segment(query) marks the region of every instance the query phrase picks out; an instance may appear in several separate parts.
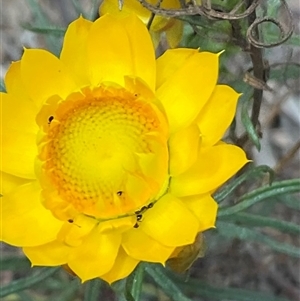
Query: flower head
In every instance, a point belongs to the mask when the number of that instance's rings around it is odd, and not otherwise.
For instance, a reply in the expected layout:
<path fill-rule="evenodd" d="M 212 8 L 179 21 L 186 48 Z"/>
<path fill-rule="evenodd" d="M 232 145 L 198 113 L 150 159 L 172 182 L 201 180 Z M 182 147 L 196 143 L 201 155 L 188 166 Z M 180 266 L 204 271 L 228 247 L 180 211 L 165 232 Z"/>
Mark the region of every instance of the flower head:
<path fill-rule="evenodd" d="M 1 240 L 22 248 L 33 265 L 53 266 L 66 265 L 84 281 L 97 277 L 113 282 L 129 275 L 140 261 L 165 263 L 179 249 L 194 243 L 198 233 L 214 226 L 218 206 L 210 195 L 247 162 L 244 152 L 238 147 L 219 142 L 234 115 L 238 94 L 228 86 L 216 84 L 218 73 L 218 55 L 189 49 L 170 50 L 155 61 L 154 50 L 147 29 L 137 17 L 131 15 L 121 18 L 106 15 L 93 22 L 80 18 L 72 23 L 67 30 L 60 59 L 41 49 L 26 49 L 20 61 L 12 63 L 5 78 L 7 93 L 1 93 L 2 109 L 2 147 L 3 151 L 2 178 L 3 185 L 1 233 Z"/>
<path fill-rule="evenodd" d="M 157 44 L 158 45 L 162 34 L 165 33 L 167 42 L 171 48 L 177 47 L 181 40 L 183 33 L 183 22 L 177 19 L 169 17 L 166 17 L 155 15 L 152 21 L 152 13 L 144 7 L 142 5 L 138 0 L 124 0 L 121 8 L 117 0 L 104 0 L 101 5 L 99 10 L 100 16 L 106 13 L 110 13 L 114 15 L 127 15 L 132 13 L 136 14 L 145 25 L 150 25 L 150 33 L 156 48 Z M 166 9 L 176 9 L 180 8 L 180 0 L 165 0 L 161 2 L 160 7 Z M 157 0 L 150 0 L 149 3 L 155 6 L 157 5 Z"/>

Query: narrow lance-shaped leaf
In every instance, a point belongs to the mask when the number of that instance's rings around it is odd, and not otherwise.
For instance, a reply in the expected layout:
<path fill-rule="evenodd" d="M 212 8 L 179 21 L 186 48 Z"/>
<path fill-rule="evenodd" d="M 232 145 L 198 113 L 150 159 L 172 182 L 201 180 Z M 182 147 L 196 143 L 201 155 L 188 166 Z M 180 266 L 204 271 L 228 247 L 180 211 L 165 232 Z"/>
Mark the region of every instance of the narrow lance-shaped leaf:
<path fill-rule="evenodd" d="M 247 180 L 257 178 L 267 173 L 269 174 L 270 178 L 269 182 L 272 183 L 274 174 L 274 172 L 270 167 L 265 165 L 260 165 L 262 166 L 254 167 L 245 172 L 240 176 L 232 181 L 214 194 L 214 199 L 219 203 L 221 202 L 232 193 L 234 192 L 237 187 Z"/>
<path fill-rule="evenodd" d="M 128 300 L 131 300 L 131 298 L 135 301 L 139 301 L 141 295 L 143 282 L 144 276 L 144 268 L 145 268 L 143 263 L 140 263 L 132 274 L 127 277 L 125 288 L 125 295 Z"/>
<path fill-rule="evenodd" d="M 177 276 L 174 275 L 173 279 L 174 278 L 179 287 L 185 291 L 189 291 L 193 294 L 211 301 L 215 300 L 242 301 L 290 301 L 287 299 L 282 297 L 278 297 L 267 294 L 262 292 L 252 291 L 244 289 L 225 287 L 220 287 L 212 286 L 209 284 L 194 278 L 189 278 L 187 282 L 183 280 Z"/>
<path fill-rule="evenodd" d="M 192 301 L 192 300 L 186 297 L 182 292 L 175 281 L 169 278 L 166 272 L 162 266 L 156 265 L 152 264 L 154 265 L 147 265 L 145 270 L 151 277 L 161 288 L 173 301 Z"/>
<path fill-rule="evenodd" d="M 241 120 L 249 137 L 259 152 L 261 148 L 259 137 L 255 128 L 253 124 L 249 115 L 248 109 L 249 105 L 249 99 L 248 99 L 245 97 L 242 102 Z"/>
<path fill-rule="evenodd" d="M 261 187 L 253 191 L 242 196 L 237 204 L 233 206 L 220 207 L 218 214 L 219 217 L 233 214 L 246 209 L 255 204 L 259 202 L 268 198 L 275 197 L 286 194 L 291 193 L 300 192 L 300 182 L 299 178 L 294 180 L 286 180 L 278 182 L 274 182 L 271 186 L 267 186 Z"/>
<path fill-rule="evenodd" d="M 300 249 L 295 246 L 288 244 L 280 242 L 276 240 L 258 232 L 258 231 L 230 223 L 219 221 L 217 224 L 217 230 L 220 235 L 230 238 L 237 238 L 242 240 L 259 242 L 267 245 L 274 250 L 288 255 L 296 258 L 300 258 Z"/>
<path fill-rule="evenodd" d="M 300 225 L 293 223 L 277 219 L 254 214 L 252 214 L 244 212 L 240 212 L 229 216 L 225 216 L 221 217 L 222 220 L 242 223 L 240 224 L 256 227 L 271 227 L 280 231 L 298 235 L 300 234 Z"/>
<path fill-rule="evenodd" d="M 85 286 L 84 301 L 95 301 L 99 300 L 99 296 L 101 291 L 101 287 L 103 282 L 99 279 L 94 279 L 89 281 L 88 281 Z"/>
<path fill-rule="evenodd" d="M 6 296 L 28 288 L 40 282 L 54 274 L 60 267 L 56 268 L 41 268 L 39 273 L 12 282 L 8 285 L 1 288 L 0 294 L 0 298 L 2 298 Z"/>

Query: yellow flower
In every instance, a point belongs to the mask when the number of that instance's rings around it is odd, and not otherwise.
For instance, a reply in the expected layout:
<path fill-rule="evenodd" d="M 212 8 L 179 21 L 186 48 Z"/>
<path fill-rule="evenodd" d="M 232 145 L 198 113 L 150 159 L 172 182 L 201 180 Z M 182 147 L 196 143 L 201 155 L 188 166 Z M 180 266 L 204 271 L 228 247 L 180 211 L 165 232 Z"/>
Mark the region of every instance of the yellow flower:
<path fill-rule="evenodd" d="M 73 22 L 67 30 L 60 59 L 41 49 L 25 49 L 21 60 L 11 65 L 5 78 L 7 93 L 1 93 L 2 109 L 2 201 L 1 240 L 9 244 L 21 247 L 34 266 L 51 266 L 66 265 L 84 281 L 100 276 L 110 283 L 129 275 L 140 261 L 165 263 L 177 249 L 194 243 L 198 233 L 214 226 L 217 212 L 217 205 L 210 195 L 247 162 L 244 151 L 237 147 L 219 141 L 234 116 L 238 94 L 228 86 L 216 85 L 218 73 L 218 55 L 191 49 L 170 50 L 155 61 L 154 50 L 147 29 L 138 18 L 132 15 L 122 18 L 105 15 L 93 23 L 81 18 Z"/>
<path fill-rule="evenodd" d="M 168 17 L 164 17 L 156 15 L 153 20 L 150 27 L 150 32 L 156 48 L 160 40 L 161 35 L 165 33 L 168 44 L 172 48 L 176 47 L 180 43 L 183 33 L 183 22 L 177 19 Z M 142 6 L 142 4 L 137 0 L 124 0 L 121 10 L 120 9 L 118 0 L 104 0 L 101 5 L 99 10 L 99 14 L 102 15 L 106 13 L 110 13 L 116 15 L 127 15 L 131 13 L 135 14 L 147 25 L 151 17 L 151 12 Z M 161 2 L 160 8 L 169 9 L 176 9 L 180 8 L 180 0 L 165 0 Z M 155 6 L 157 5 L 157 0 L 151 0 L 147 2 Z"/>

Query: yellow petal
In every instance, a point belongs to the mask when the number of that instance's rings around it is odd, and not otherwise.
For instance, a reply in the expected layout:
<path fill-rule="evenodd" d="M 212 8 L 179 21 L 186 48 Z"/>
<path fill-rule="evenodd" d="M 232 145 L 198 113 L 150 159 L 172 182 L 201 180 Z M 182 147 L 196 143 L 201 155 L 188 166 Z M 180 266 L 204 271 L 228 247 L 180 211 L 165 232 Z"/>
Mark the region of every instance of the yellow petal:
<path fill-rule="evenodd" d="M 42 49 L 30 49 L 25 51 L 21 60 L 21 72 L 24 85 L 29 95 L 35 102 L 38 108 L 47 98 L 53 95 L 58 95 L 64 99 L 72 92 L 76 90 L 76 85 L 71 76 L 67 67 L 56 57 L 52 54 Z"/>
<path fill-rule="evenodd" d="M 79 18 L 70 24 L 66 32 L 64 39 L 63 47 L 61 53 L 60 58 L 63 63 L 75 74 L 75 81 L 81 86 L 89 85 L 90 81 L 89 70 L 87 62 L 87 45 L 88 35 L 91 27 L 93 23 L 87 20 L 80 16 Z"/>
<path fill-rule="evenodd" d="M 198 195 L 182 198 L 182 200 L 198 219 L 199 223 L 199 227 L 198 231 L 201 232 L 206 230 L 215 226 L 215 223 L 217 215 L 218 205 L 214 199 L 208 194 L 203 194 L 205 195 Z"/>
<path fill-rule="evenodd" d="M 107 1 L 103 1 L 99 9 L 99 14 L 102 15 L 109 13 L 116 16 L 120 15 L 123 16 L 128 15 L 134 13 L 146 24 L 151 15 L 151 12 L 142 6 L 142 4 L 137 1 L 133 0 L 127 0 L 122 3 L 122 7 L 120 11 L 119 2 L 112 0 L 105 0 Z"/>
<path fill-rule="evenodd" d="M 139 262 L 138 260 L 134 259 L 127 255 L 127 253 L 122 249 L 124 248 L 120 248 L 116 259 L 114 265 L 111 270 L 107 273 L 99 276 L 110 284 L 116 281 L 124 278 L 128 276 L 135 268 Z"/>
<path fill-rule="evenodd" d="M 1 135 L 2 145 L 2 170 L 13 175 L 26 178 L 33 179 L 35 178 L 34 169 L 34 161 L 37 154 L 36 135 L 38 128 L 35 122 L 36 108 L 32 102 L 27 97 L 21 100 L 9 94 L 3 93 L 0 94 L 2 113 L 1 111 L 2 123 Z"/>
<path fill-rule="evenodd" d="M 215 87 L 218 74 L 218 55 L 206 52 L 199 53 L 196 53 L 186 59 L 183 65 L 177 70 L 161 85 L 157 91 L 157 97 L 161 100 L 166 112 L 170 126 L 170 131 L 174 132 L 190 125 L 199 113 L 210 97 Z M 166 59 L 166 63 L 172 64 L 172 62 Z"/>
<path fill-rule="evenodd" d="M 227 144 L 222 144 L 200 150 L 197 162 L 188 170 L 184 173 L 178 176 L 172 178 L 170 185 L 170 192 L 179 197 L 206 193 L 215 189 L 221 185 L 238 171 L 242 167 L 248 162 L 244 151 L 240 148 L 236 146 Z"/>
<path fill-rule="evenodd" d="M 16 246 L 35 246 L 47 243 L 56 239 L 57 234 L 63 223 L 55 218 L 53 216 L 50 211 L 43 207 L 40 201 L 40 188 L 37 182 L 31 182 L 20 186 L 12 191 L 8 194 L 1 197 L 2 221 L 1 225 L 2 229 L 1 234 L 1 240 L 9 244 Z"/>
<path fill-rule="evenodd" d="M 157 89 L 163 84 L 176 72 L 184 65 L 189 58 L 197 54 L 199 51 L 195 49 L 179 48 L 177 49 L 167 50 L 164 54 L 157 59 L 156 64 L 157 70 L 156 87 Z"/>
<path fill-rule="evenodd" d="M 19 130 L 8 128 L 2 130 L 2 160 L 3 158 L 2 170 L 7 173 L 20 177 L 30 179 L 35 179 L 34 168 L 34 160 L 37 153 L 35 143 L 34 145 L 36 136 L 30 133 Z"/>
<path fill-rule="evenodd" d="M 89 234 L 96 224 L 96 220 L 86 216 L 82 214 L 79 214 L 79 215 L 71 219 L 72 220 L 71 224 L 70 222 L 65 222 L 57 236 L 57 239 L 64 242 L 66 245 L 70 246 L 74 246 L 76 247 L 81 245 L 83 240 L 85 236 Z"/>
<path fill-rule="evenodd" d="M 123 234 L 122 246 L 128 255 L 138 260 L 150 262 L 157 262 L 164 263 L 169 257 L 173 251 L 175 247 L 168 247 L 163 245 L 149 236 L 139 228 L 133 228 Z"/>
<path fill-rule="evenodd" d="M 27 132 L 32 132 L 30 133 L 36 134 L 38 130 L 38 127 L 35 121 L 36 116 L 37 112 L 37 108 L 31 100 L 27 98 L 20 99 L 16 98 L 16 96 L 4 93 L 0 93 L 1 105 L 1 116 L 2 122 L 4 127 L 10 127 L 10 128 L 23 130 L 25 128 Z M 18 108 L 18 110 L 15 109 Z"/>
<path fill-rule="evenodd" d="M 201 111 L 197 119 L 198 124 L 201 132 L 202 144 L 203 147 L 211 146 L 218 142 L 223 136 L 225 132 L 231 123 L 235 115 L 237 102 L 239 95 L 237 92 L 230 87 L 225 85 L 217 85 L 211 97 L 207 103 Z"/>
<path fill-rule="evenodd" d="M 119 248 L 121 241 L 121 234 L 117 232 L 110 233 L 108 234 L 100 233 L 96 227 L 86 238 L 83 242 L 81 246 L 73 249 L 68 263 L 69 267 L 84 281 L 94 278 L 106 273 L 113 267 Z"/>
<path fill-rule="evenodd" d="M 192 124 L 191 126 L 173 134 L 169 139 L 170 167 L 170 172 L 171 176 L 175 176 L 180 174 L 187 170 L 197 159 L 199 146 L 200 134 L 199 128 L 196 124 Z"/>
<path fill-rule="evenodd" d="M 23 247 L 23 251 L 28 258 L 31 262 L 33 266 L 56 266 L 61 265 L 67 263 L 68 258 L 71 248 L 62 242 L 56 240 L 45 244 L 34 247 Z"/>
<path fill-rule="evenodd" d="M 37 151 L 35 143 L 36 136 L 32 133 L 24 132 L 24 130 L 19 130 L 6 127 L 2 129 L 2 136 L 1 134 L 2 141 L 2 170 L 13 175 L 24 178 L 33 179 L 35 178 L 34 167 L 34 160 L 37 154 Z"/>
<path fill-rule="evenodd" d="M 136 16 L 132 15 L 122 18 L 117 18 L 110 15 L 106 15 L 94 22 L 91 29 L 87 46 L 89 63 L 91 71 L 91 80 L 93 85 L 97 85 L 104 81 L 109 81 L 117 83 L 124 86 L 124 77 L 126 75 L 139 77 L 146 82 L 151 89 L 154 89 L 155 83 L 155 59 L 153 46 L 148 32 L 146 28 L 143 24 Z"/>
<path fill-rule="evenodd" d="M 166 30 L 166 36 L 168 43 L 169 44 L 171 48 L 173 48 L 177 47 L 181 40 L 183 33 L 183 25 L 182 21 L 174 19 L 170 28 Z"/>
<path fill-rule="evenodd" d="M 25 184 L 29 182 L 31 182 L 32 181 L 24 178 L 17 177 L 7 173 L 1 171 L 0 180 L 1 189 L 0 193 L 3 195 L 5 195 L 9 193 L 14 189 L 19 186 Z"/>
<path fill-rule="evenodd" d="M 5 85 L 7 93 L 15 96 L 19 101 L 29 97 L 25 88 L 22 81 L 21 70 L 20 65 L 21 67 L 20 61 L 16 61 L 18 62 L 13 62 L 9 67 L 7 72 L 5 76 Z"/>
<path fill-rule="evenodd" d="M 170 194 L 166 194 L 156 202 L 153 208 L 144 213 L 144 217 L 140 225 L 140 229 L 157 241 L 167 246 L 179 246 L 193 243 L 199 227 L 197 219 L 185 205 L 182 201 Z"/>

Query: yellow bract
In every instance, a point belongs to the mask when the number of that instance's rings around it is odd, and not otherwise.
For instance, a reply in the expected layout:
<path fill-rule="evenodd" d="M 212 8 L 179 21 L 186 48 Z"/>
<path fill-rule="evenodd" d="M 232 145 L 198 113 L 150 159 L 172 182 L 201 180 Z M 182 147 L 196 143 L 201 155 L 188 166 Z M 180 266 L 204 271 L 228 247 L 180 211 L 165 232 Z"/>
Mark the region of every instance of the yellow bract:
<path fill-rule="evenodd" d="M 57 58 L 45 50 L 34 49 L 25 51 L 20 61 L 13 63 L 9 69 L 5 78 L 7 93 L 1 93 L 2 121 L 2 159 L 1 240 L 15 246 L 20 246 L 34 265 L 51 266 L 64 265 L 85 281 L 99 276 L 110 283 L 129 275 L 140 261 L 165 263 L 169 258 L 174 258 L 179 250 L 187 250 L 186 246 L 193 245 L 198 233 L 214 227 L 217 213 L 217 205 L 210 194 L 240 169 L 247 161 L 245 154 L 239 147 L 219 142 L 234 116 L 238 94 L 228 86 L 217 85 L 219 55 L 190 49 L 169 50 L 156 61 L 150 36 L 144 24 L 136 16 L 128 15 L 122 18 L 106 15 L 92 23 L 81 17 L 70 25 L 66 33 L 61 56 Z"/>
<path fill-rule="evenodd" d="M 168 17 L 164 17 L 156 15 L 152 20 L 152 14 L 150 11 L 143 7 L 141 3 L 137 0 L 127 0 L 123 1 L 122 7 L 119 7 L 119 2 L 114 0 L 104 0 L 101 5 L 99 10 L 100 16 L 106 13 L 110 13 L 116 16 L 125 16 L 132 13 L 136 14 L 143 22 L 146 25 L 150 25 L 149 29 L 156 49 L 158 45 L 162 34 L 165 33 L 166 37 L 168 43 L 171 48 L 177 47 L 181 40 L 183 33 L 183 22 L 177 19 Z M 180 9 L 180 0 L 165 0 L 160 3 L 160 8 L 169 9 Z M 157 0 L 149 0 L 148 3 L 154 6 L 157 6 Z M 151 22 L 151 25 L 148 23 Z"/>

